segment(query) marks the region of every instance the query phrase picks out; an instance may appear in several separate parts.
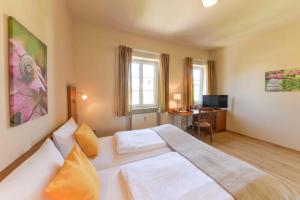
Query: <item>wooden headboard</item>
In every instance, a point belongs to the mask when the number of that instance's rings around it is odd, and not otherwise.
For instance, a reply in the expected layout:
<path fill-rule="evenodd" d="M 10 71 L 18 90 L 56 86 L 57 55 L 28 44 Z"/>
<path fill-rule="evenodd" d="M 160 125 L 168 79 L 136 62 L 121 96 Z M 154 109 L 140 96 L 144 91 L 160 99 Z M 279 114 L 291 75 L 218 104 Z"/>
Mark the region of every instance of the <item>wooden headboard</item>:
<path fill-rule="evenodd" d="M 34 145 L 27 151 L 13 162 L 10 165 L 0 172 L 0 181 L 1 181 L 7 176 L 20 165 L 38 150 L 46 140 L 48 138 L 52 139 L 53 133 L 54 130 L 39 141 Z M 77 121 L 78 117 L 77 113 L 77 109 L 76 96 L 77 96 L 76 91 L 76 87 L 72 86 L 67 86 L 67 102 L 68 108 L 67 106 L 68 112 L 68 120 L 71 116 L 72 117 Z"/>
<path fill-rule="evenodd" d="M 27 151 L 22 155 L 19 157 L 13 162 L 3 170 L 0 173 L 0 181 L 1 181 L 7 176 L 15 169 L 20 165 L 32 155 L 39 149 L 46 140 L 48 138 L 52 139 L 53 132 L 51 132 L 51 133 L 47 135 L 39 141 L 34 145 Z"/>
<path fill-rule="evenodd" d="M 78 122 L 77 103 L 77 96 L 76 87 L 74 86 L 69 85 L 68 87 L 67 85 L 67 97 L 68 113 L 68 118 L 72 118 L 71 117 L 77 122 Z"/>

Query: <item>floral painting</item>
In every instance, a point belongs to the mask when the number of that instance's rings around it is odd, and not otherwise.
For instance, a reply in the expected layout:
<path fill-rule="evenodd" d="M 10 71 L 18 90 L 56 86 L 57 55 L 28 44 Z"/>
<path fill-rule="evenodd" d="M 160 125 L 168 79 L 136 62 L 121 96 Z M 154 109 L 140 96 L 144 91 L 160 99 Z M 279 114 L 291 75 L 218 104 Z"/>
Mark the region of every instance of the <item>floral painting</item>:
<path fill-rule="evenodd" d="M 291 68 L 289 69 L 272 71 L 266 72 L 265 77 L 265 90 L 268 91 L 300 91 L 300 68 Z"/>
<path fill-rule="evenodd" d="M 47 47 L 23 26 L 12 17 L 9 17 L 8 22 L 9 64 L 9 96 L 10 118 L 10 122 L 11 126 L 17 126 L 40 117 L 48 113 L 47 96 Z"/>

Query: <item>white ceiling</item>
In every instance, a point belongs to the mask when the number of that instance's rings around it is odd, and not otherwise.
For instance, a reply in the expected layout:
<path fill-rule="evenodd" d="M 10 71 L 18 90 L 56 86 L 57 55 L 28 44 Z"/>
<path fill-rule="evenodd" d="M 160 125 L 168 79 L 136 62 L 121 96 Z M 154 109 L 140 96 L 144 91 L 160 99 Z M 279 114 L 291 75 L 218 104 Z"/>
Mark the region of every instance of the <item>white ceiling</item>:
<path fill-rule="evenodd" d="M 209 8 L 203 8 L 201 0 L 67 0 L 68 5 L 73 18 L 79 21 L 83 21 L 129 32 L 160 38 L 166 39 L 189 45 L 194 45 L 199 47 L 214 48 L 224 46 L 262 31 L 278 26 L 287 21 L 291 20 L 300 19 L 300 0 L 220 0 L 216 6 Z"/>

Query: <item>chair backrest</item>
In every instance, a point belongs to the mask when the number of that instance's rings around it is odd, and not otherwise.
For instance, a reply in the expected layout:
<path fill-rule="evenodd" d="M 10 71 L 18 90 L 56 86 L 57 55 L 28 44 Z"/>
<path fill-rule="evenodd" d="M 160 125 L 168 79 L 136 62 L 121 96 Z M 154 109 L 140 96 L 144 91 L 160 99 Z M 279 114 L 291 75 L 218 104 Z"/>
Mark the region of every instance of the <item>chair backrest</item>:
<path fill-rule="evenodd" d="M 198 121 L 201 122 L 207 122 L 211 123 L 212 121 L 213 112 L 213 108 L 204 107 L 200 107 L 202 108 L 199 108 Z"/>

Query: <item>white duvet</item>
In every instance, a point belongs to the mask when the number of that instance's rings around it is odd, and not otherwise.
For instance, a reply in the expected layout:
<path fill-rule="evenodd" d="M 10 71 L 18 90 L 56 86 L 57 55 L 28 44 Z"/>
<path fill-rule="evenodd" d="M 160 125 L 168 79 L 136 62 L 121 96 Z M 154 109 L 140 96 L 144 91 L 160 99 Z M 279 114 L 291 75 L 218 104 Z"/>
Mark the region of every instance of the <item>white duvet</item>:
<path fill-rule="evenodd" d="M 228 193 L 212 179 L 205 174 L 185 158 L 175 152 L 171 152 L 155 157 L 121 166 L 121 174 L 125 181 L 131 199 L 136 200 L 193 200 L 197 199 L 210 200 L 224 200 L 233 199 L 233 197 Z"/>
<path fill-rule="evenodd" d="M 142 130 L 122 131 L 115 133 L 116 144 L 117 152 L 120 154 L 130 153 L 143 151 L 157 149 L 157 148 L 166 147 L 167 145 L 165 141 L 161 139 L 161 137 L 154 131 L 150 129 L 140 129 Z"/>

